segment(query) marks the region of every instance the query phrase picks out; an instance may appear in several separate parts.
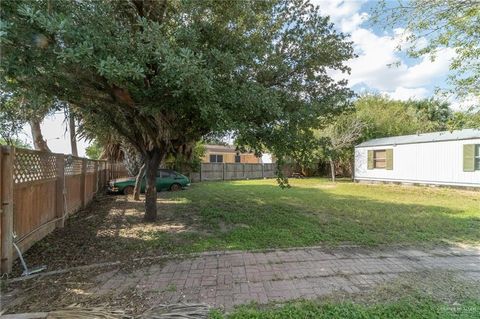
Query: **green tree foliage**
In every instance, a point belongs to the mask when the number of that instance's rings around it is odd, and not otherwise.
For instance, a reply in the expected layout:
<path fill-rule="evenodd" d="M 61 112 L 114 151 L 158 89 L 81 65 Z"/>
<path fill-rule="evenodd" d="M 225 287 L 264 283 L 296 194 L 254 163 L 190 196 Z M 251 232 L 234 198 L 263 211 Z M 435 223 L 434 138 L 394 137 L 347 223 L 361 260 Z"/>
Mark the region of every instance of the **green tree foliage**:
<path fill-rule="evenodd" d="M 353 167 L 353 148 L 362 137 L 366 124 L 354 113 L 347 113 L 339 116 L 335 119 L 333 123 L 317 133 L 320 149 L 319 151 L 322 158 L 326 159 L 329 163 L 330 167 L 332 180 L 335 181 L 336 171 L 336 167 L 339 162 L 344 165 L 349 165 L 351 170 Z"/>
<path fill-rule="evenodd" d="M 352 94 L 344 81 L 336 82 L 328 75 L 328 70 L 350 71 L 343 63 L 354 56 L 352 46 L 343 34 L 337 32 L 327 17 L 323 17 L 307 0 L 227 1 L 164 0 L 80 1 L 17 0 L 2 3 L 2 19 L 0 35 L 3 44 L 0 65 L 3 80 L 30 91 L 49 95 L 72 104 L 83 119 L 120 136 L 136 147 L 146 162 L 146 220 L 156 220 L 156 205 L 155 176 L 158 165 L 168 154 L 191 155 L 195 143 L 210 132 L 236 132 L 237 142 L 260 152 L 266 145 L 280 159 L 305 148 L 314 139 L 311 129 L 320 125 L 319 118 L 329 118 L 343 110 Z"/>
<path fill-rule="evenodd" d="M 439 100 L 435 98 L 428 98 L 430 99 L 415 100 L 411 100 L 407 102 L 407 108 L 412 107 L 416 112 L 416 117 L 425 124 L 428 124 L 424 128 L 425 131 L 436 130 L 438 131 L 447 129 L 447 124 L 452 116 L 452 112 L 450 108 L 450 104 L 447 102 Z"/>
<path fill-rule="evenodd" d="M 448 105 L 440 101 L 433 99 L 429 99 L 417 101 L 413 100 L 405 101 L 394 100 L 384 96 L 374 95 L 367 95 L 359 98 L 355 103 L 356 116 L 365 124 L 365 128 L 361 138 L 362 141 L 382 137 L 404 135 L 429 132 L 443 130 L 447 129 L 447 123 L 451 115 Z"/>
<path fill-rule="evenodd" d="M 24 125 L 27 121 L 26 117 L 20 112 L 20 108 L 18 106 L 18 100 L 13 97 L 13 94 L 4 92 L 3 94 L 0 94 L 0 138 L 7 144 L 11 145 L 15 141 L 22 130 Z"/>
<path fill-rule="evenodd" d="M 198 172 L 200 168 L 203 158 L 205 154 L 206 150 L 204 142 L 201 141 L 196 143 L 192 151 L 192 154 L 188 157 L 182 155 L 178 156 L 173 156 L 171 155 L 166 158 L 165 163 L 165 167 L 187 174 L 193 172 Z"/>
<path fill-rule="evenodd" d="M 62 109 L 63 105 L 60 101 L 50 98 L 44 94 L 40 94 L 36 95 L 16 85 L 15 82 L 7 78 L 0 82 L 0 137 L 7 141 L 15 140 L 22 131 L 25 124 L 36 125 L 38 129 L 31 131 L 41 135 L 40 127 L 40 123 L 46 115 L 53 111 Z M 36 142 L 42 143 L 44 147 L 48 147 L 41 136 L 32 136 L 36 150 L 38 145 Z"/>
<path fill-rule="evenodd" d="M 476 112 L 470 111 L 466 111 L 464 112 L 455 112 L 449 121 L 449 128 L 450 130 L 466 128 L 473 128 L 480 129 L 480 111 Z"/>
<path fill-rule="evenodd" d="M 90 145 L 86 147 L 86 154 L 88 158 L 96 160 L 100 159 L 101 155 L 102 155 L 103 149 L 101 145 L 95 140 L 90 144 Z"/>
<path fill-rule="evenodd" d="M 15 138 L 7 140 L 0 138 L 0 145 L 8 145 L 13 146 L 19 148 L 31 149 L 31 145 L 29 143 L 18 138 Z"/>
<path fill-rule="evenodd" d="M 373 19 L 389 27 L 398 27 L 405 28 L 409 45 L 400 48 L 413 57 L 425 55 L 435 58 L 440 49 L 448 47 L 455 49 L 455 56 L 451 62 L 450 67 L 451 71 L 450 78 L 454 86 L 453 92 L 460 96 L 473 96 L 480 99 L 480 5 L 478 0 L 428 0 L 392 1 L 382 0 L 374 11 Z"/>

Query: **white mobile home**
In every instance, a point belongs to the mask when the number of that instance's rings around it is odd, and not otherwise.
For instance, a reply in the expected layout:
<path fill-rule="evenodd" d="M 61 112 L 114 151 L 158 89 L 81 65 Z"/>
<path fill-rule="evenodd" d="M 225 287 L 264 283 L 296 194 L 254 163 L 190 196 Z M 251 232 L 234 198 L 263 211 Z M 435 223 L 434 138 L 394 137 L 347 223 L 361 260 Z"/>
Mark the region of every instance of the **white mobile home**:
<path fill-rule="evenodd" d="M 354 175 L 355 181 L 375 181 L 424 184 L 472 187 L 480 187 L 480 130 L 470 129 L 466 129 L 450 132 L 440 132 L 382 138 L 370 140 L 355 146 L 355 170 Z"/>

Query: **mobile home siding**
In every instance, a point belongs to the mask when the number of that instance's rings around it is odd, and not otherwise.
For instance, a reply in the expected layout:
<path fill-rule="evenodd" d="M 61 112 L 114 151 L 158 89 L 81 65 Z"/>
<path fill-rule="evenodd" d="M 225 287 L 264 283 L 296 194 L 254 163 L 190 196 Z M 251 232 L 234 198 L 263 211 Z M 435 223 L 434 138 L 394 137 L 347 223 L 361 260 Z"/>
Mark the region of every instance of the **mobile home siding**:
<path fill-rule="evenodd" d="M 386 181 L 412 183 L 434 184 L 458 186 L 480 187 L 480 170 L 470 171 L 464 171 L 464 145 L 471 144 L 480 144 L 480 138 L 474 139 L 442 141 L 407 144 L 355 147 L 355 179 L 359 181 L 363 180 L 378 181 Z M 383 169 L 368 169 L 369 163 L 369 151 L 388 149 L 393 149 L 393 166 L 391 170 Z"/>

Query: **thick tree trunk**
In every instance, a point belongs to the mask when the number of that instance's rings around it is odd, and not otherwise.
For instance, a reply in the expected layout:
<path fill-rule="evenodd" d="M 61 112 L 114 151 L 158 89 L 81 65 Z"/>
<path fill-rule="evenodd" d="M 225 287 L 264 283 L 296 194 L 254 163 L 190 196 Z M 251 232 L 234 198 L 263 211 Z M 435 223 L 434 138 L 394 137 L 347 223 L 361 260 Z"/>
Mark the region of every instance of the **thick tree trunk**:
<path fill-rule="evenodd" d="M 42 121 L 36 120 L 31 120 L 30 122 L 32 137 L 34 145 L 35 150 L 50 152 L 50 150 L 48 146 L 46 141 L 43 139 L 43 135 L 42 135 L 40 123 Z"/>
<path fill-rule="evenodd" d="M 146 178 L 145 201 L 145 215 L 144 217 L 145 221 L 151 222 L 156 221 L 157 217 L 157 205 L 156 201 L 157 197 L 156 182 L 156 176 L 159 165 L 165 154 L 160 148 L 155 148 L 152 150 L 147 152 L 145 156 L 145 160 L 146 172 L 145 171 Z"/>
<path fill-rule="evenodd" d="M 329 161 L 331 170 L 331 174 L 332 182 L 335 182 L 336 181 L 335 176 L 335 164 L 332 158 L 330 157 L 329 156 Z"/>
<path fill-rule="evenodd" d="M 75 118 L 73 113 L 72 113 L 70 109 L 69 116 L 69 126 L 70 136 L 71 152 L 73 156 L 77 156 L 78 158 L 78 153 L 76 137 Z"/>
<path fill-rule="evenodd" d="M 137 174 L 134 191 L 134 200 L 140 200 L 141 180 L 142 182 L 143 177 L 145 176 L 146 166 L 147 165 L 143 164 L 140 169 L 138 174 Z"/>

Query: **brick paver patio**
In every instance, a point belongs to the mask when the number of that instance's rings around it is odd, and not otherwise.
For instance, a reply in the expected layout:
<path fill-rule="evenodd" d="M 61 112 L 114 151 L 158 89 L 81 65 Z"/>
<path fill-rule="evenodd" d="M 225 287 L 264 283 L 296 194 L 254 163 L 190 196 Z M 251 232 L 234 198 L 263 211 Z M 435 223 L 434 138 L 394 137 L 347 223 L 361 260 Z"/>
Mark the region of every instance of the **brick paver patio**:
<path fill-rule="evenodd" d="M 306 248 L 304 249 L 276 250 L 265 252 L 230 252 L 201 254 L 192 259 L 176 260 L 151 265 L 131 273 L 124 273 L 118 270 L 105 273 L 97 277 L 98 285 L 91 293 L 100 295 L 110 293 L 119 294 L 129 289 L 135 289 L 150 298 L 152 303 L 202 302 L 217 307 L 231 308 L 235 305 L 253 301 L 263 303 L 301 298 L 314 298 L 337 292 L 355 293 L 396 278 L 403 273 L 415 273 L 434 270 L 450 271 L 470 281 L 475 280 L 480 282 L 480 248 L 437 248 L 432 250 L 406 249 L 371 250 L 356 248 L 346 248 L 330 250 L 319 248 Z"/>

